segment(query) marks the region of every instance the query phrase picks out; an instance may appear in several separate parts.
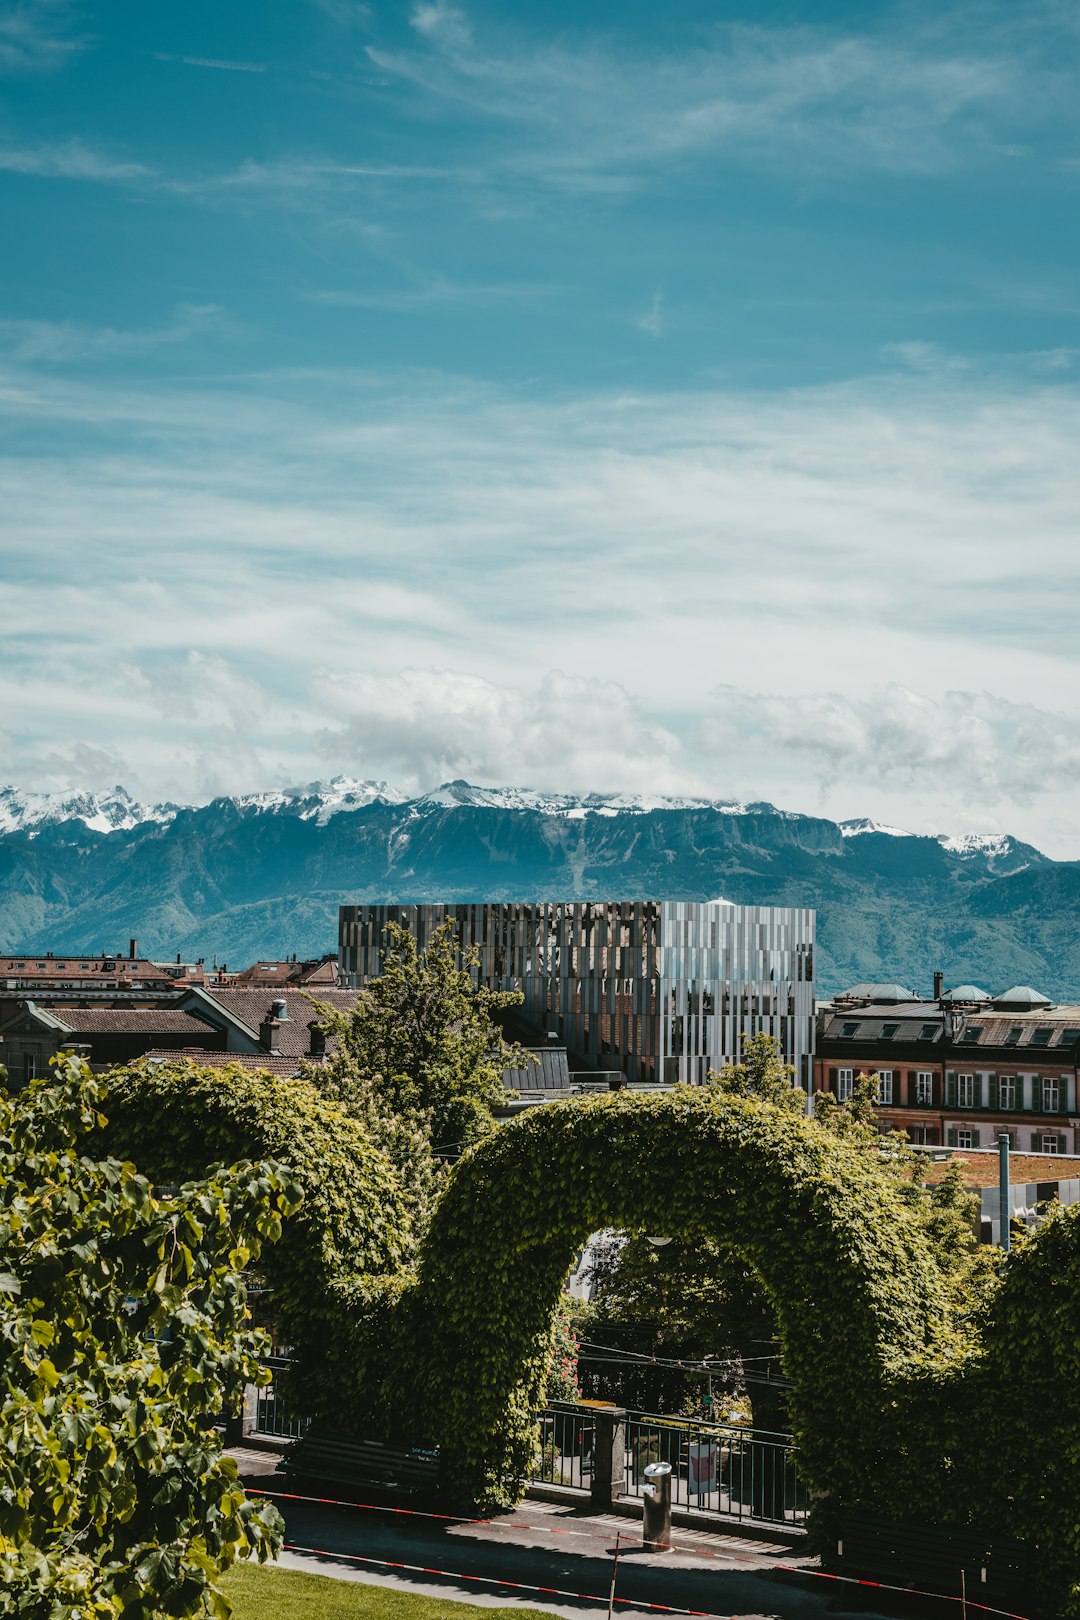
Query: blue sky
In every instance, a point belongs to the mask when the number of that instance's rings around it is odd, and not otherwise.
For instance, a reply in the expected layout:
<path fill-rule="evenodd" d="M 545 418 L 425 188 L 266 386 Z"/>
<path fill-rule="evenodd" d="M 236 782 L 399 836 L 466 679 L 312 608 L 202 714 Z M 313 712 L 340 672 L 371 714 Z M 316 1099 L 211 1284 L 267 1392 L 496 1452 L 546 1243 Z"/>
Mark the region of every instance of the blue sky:
<path fill-rule="evenodd" d="M 1080 857 L 1077 601 L 1080 117 L 1080 12 L 1074 4 L 915 6 L 462 4 L 294 0 L 289 4 L 29 4 L 0 5 L 0 542 L 0 778 L 27 787 L 123 783 L 143 795 L 192 799 L 346 772 L 424 788 L 450 775 L 568 790 L 702 791 L 934 830 L 1010 828 L 1060 855 Z"/>

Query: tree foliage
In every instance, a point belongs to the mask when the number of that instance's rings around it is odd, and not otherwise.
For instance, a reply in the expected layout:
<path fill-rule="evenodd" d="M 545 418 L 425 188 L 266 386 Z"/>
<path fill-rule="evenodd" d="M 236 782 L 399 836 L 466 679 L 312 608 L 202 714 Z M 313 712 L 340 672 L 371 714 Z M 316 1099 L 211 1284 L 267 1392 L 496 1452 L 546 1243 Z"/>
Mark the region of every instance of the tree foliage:
<path fill-rule="evenodd" d="M 263 1381 L 257 1358 L 261 1336 L 251 1330 L 242 1273 L 278 1237 L 301 1197 L 289 1173 L 273 1162 L 218 1168 L 164 1196 L 126 1161 L 92 1158 L 80 1150 L 101 1126 L 107 1088 L 77 1058 L 64 1057 L 53 1075 L 12 1096 L 0 1090 L 0 1333 L 4 1354 L 0 1387 L 0 1613 L 36 1620 L 136 1620 L 230 1611 L 214 1580 L 239 1556 L 264 1557 L 280 1544 L 281 1521 L 273 1506 L 247 1501 L 214 1423 L 239 1401 L 245 1383 Z"/>
<path fill-rule="evenodd" d="M 327 1061 L 303 1066 L 302 1075 L 354 1116 L 397 1168 L 408 1194 L 418 1232 L 426 1226 L 444 1178 L 440 1154 L 451 1158 L 493 1127 L 492 1109 L 504 1099 L 502 1070 L 529 1062 L 527 1054 L 504 1040 L 496 1014 L 523 1001 L 520 992 L 494 992 L 474 979 L 479 951 L 461 949 L 456 925 L 450 920 L 437 927 L 423 951 L 408 928 L 389 923 L 383 971 L 366 985 L 348 1014 L 312 998 L 325 1032 L 337 1037 L 336 1049 Z"/>
<path fill-rule="evenodd" d="M 399 1271 L 409 1250 L 409 1224 L 398 1176 L 357 1122 L 302 1080 L 290 1080 L 236 1066 L 203 1069 L 180 1058 L 175 1063 L 135 1063 L 110 1075 L 109 1119 L 100 1139 L 109 1150 L 133 1159 L 157 1180 L 174 1181 L 202 1173 L 207 1164 L 247 1157 L 287 1162 L 304 1199 L 266 1263 L 277 1332 L 294 1356 L 290 1394 L 314 1414 L 334 1399 L 325 1370 L 336 1327 L 335 1291 L 342 1278 Z"/>

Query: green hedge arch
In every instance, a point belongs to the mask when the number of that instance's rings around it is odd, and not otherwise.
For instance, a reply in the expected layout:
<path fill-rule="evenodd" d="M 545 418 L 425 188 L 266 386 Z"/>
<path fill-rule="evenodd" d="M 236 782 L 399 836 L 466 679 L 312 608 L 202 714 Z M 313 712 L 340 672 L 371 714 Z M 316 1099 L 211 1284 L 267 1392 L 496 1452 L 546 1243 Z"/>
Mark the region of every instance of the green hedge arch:
<path fill-rule="evenodd" d="M 282 1330 L 298 1356 L 293 1395 L 315 1414 L 335 1401 L 325 1363 L 342 1320 L 336 1292 L 343 1278 L 398 1273 L 408 1238 L 408 1220 L 395 1171 L 360 1126 L 336 1105 L 321 1098 L 310 1084 L 235 1065 L 205 1069 L 182 1059 L 174 1063 L 138 1063 L 110 1072 L 102 1146 L 108 1153 L 131 1160 L 154 1181 L 178 1183 L 202 1175 L 210 1164 L 269 1159 L 288 1165 L 303 1191 L 303 1203 L 264 1258 Z"/>
<path fill-rule="evenodd" d="M 751 1100 L 719 1099 L 701 1089 L 681 1088 L 666 1095 L 622 1093 L 546 1105 L 500 1130 L 466 1154 L 456 1168 L 423 1246 L 417 1281 L 400 1295 L 393 1353 L 380 1370 L 394 1407 L 411 1412 L 443 1450 L 446 1488 L 457 1502 L 510 1505 L 520 1493 L 535 1442 L 533 1415 L 540 1400 L 553 1314 L 566 1273 L 587 1235 L 609 1224 L 684 1236 L 707 1235 L 736 1246 L 757 1269 L 777 1308 L 803 1474 L 811 1489 L 835 1503 L 872 1500 L 890 1443 L 889 1422 L 897 1379 L 916 1365 L 936 1365 L 949 1355 L 948 1318 L 941 1282 L 916 1219 L 865 1158 L 816 1125 Z"/>

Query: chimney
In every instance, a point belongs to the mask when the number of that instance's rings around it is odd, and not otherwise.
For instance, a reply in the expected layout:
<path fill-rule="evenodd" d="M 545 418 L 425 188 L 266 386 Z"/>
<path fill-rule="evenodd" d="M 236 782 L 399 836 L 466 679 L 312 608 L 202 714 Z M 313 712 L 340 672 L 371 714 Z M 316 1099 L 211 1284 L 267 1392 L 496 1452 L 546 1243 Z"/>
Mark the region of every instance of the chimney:
<path fill-rule="evenodd" d="M 287 1003 L 285 999 L 275 999 L 271 1005 L 271 1015 L 272 1019 L 278 1022 L 282 1022 L 289 1021 L 287 1009 Z"/>
<path fill-rule="evenodd" d="M 933 1000 L 940 1001 L 943 995 L 944 986 L 943 973 L 940 971 L 935 971 L 933 977 Z"/>
<path fill-rule="evenodd" d="M 310 1037 L 309 1044 L 309 1055 L 318 1058 L 324 1057 L 326 1049 L 326 1032 L 317 1019 L 313 1019 L 307 1025 Z"/>
<path fill-rule="evenodd" d="M 134 937 L 129 940 L 129 960 L 134 961 L 137 959 L 137 941 Z"/>
<path fill-rule="evenodd" d="M 280 1026 L 276 1018 L 270 1017 L 261 1021 L 259 1034 L 260 1044 L 264 1051 L 271 1054 L 281 1051 L 277 1043 L 277 1038 Z"/>

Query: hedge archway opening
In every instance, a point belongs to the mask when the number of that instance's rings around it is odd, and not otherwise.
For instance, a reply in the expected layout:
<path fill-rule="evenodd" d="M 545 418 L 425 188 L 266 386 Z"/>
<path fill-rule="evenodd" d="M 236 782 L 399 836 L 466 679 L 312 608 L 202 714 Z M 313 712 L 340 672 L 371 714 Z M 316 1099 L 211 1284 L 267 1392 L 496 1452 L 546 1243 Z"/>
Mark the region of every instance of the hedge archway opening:
<path fill-rule="evenodd" d="M 588 1234 L 609 1225 L 690 1238 L 707 1236 L 735 1247 L 756 1269 L 776 1311 L 803 1476 L 811 1490 L 836 1501 L 865 1499 L 879 1463 L 891 1387 L 900 1372 L 937 1360 L 948 1317 L 941 1281 L 916 1217 L 865 1158 L 819 1127 L 751 1100 L 719 1099 L 706 1091 L 684 1088 L 665 1095 L 621 1093 L 539 1107 L 470 1151 L 456 1168 L 422 1248 L 418 1280 L 400 1298 L 392 1361 L 381 1369 L 396 1407 L 410 1410 L 443 1449 L 444 1483 L 453 1499 L 493 1505 L 515 1501 L 528 1473 L 555 1309 L 567 1273 Z"/>

